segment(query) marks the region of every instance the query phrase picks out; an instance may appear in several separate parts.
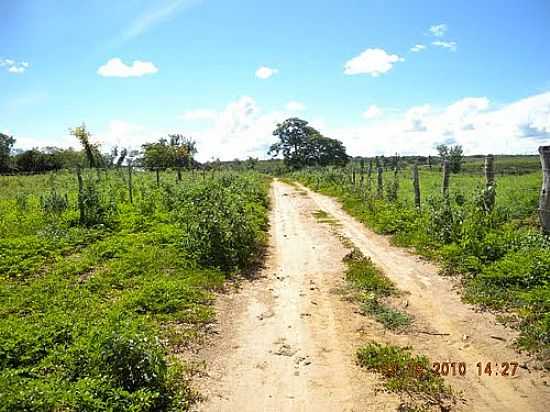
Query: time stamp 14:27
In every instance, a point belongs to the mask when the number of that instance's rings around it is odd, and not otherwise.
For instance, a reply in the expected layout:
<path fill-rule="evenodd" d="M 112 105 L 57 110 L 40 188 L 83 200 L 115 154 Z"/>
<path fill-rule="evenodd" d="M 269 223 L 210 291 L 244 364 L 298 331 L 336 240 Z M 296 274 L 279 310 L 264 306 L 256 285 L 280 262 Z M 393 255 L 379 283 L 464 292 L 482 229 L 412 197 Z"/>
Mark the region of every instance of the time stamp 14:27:
<path fill-rule="evenodd" d="M 508 376 L 512 377 L 516 375 L 518 364 L 517 362 L 503 362 L 499 363 L 495 362 L 478 362 L 474 369 L 478 376 L 502 376 L 506 377 Z M 468 369 L 465 362 L 432 362 L 432 371 L 442 376 L 462 376 L 466 375 Z"/>

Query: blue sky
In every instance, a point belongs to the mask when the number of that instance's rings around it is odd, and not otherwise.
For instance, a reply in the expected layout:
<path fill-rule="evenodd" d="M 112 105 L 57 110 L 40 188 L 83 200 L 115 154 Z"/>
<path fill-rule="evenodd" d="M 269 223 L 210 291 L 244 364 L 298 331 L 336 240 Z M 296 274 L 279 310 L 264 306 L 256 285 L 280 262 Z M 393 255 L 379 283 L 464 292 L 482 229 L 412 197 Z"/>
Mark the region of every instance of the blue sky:
<path fill-rule="evenodd" d="M 14 135 L 18 147 L 77 145 L 66 131 L 84 121 L 104 147 L 115 145 L 134 147 L 168 133 L 183 133 L 197 138 L 200 159 L 264 156 L 275 124 L 289 116 L 301 116 L 329 136 L 343 140 L 352 155 L 427 153 L 439 142 L 461 143 L 468 153 L 534 153 L 538 145 L 550 143 L 550 1 L 510 1 L 279 1 L 275 2 L 204 0 L 114 1 L 22 0 L 0 2 L 0 15 L 5 16 L 0 33 L 0 131 Z"/>

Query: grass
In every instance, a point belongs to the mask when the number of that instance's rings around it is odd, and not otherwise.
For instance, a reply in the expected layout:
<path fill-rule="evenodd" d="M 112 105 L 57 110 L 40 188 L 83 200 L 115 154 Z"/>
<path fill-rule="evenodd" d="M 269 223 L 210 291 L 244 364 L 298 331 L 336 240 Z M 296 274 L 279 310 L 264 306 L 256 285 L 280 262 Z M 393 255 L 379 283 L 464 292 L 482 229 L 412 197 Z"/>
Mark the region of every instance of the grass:
<path fill-rule="evenodd" d="M 345 210 L 378 233 L 391 235 L 394 245 L 415 248 L 417 253 L 437 261 L 441 265 L 443 275 L 460 275 L 464 285 L 464 300 L 492 310 L 514 313 L 518 320 L 516 324 L 521 333 L 517 343 L 520 347 L 536 353 L 543 358 L 550 348 L 550 237 L 540 234 L 537 213 L 541 174 L 533 157 L 496 157 L 497 170 L 505 174 L 497 175 L 495 208 L 490 211 L 485 210 L 483 204 L 483 180 L 481 162 L 475 159 L 469 161 L 467 173 L 451 175 L 448 202 L 441 195 L 441 175 L 435 166 L 433 170 L 420 168 L 421 210 L 415 208 L 412 182 L 409 169 L 402 169 L 398 174 L 398 186 L 394 184 L 393 173 L 385 172 L 383 197 L 376 196 L 376 176 L 372 176 L 370 192 L 367 177 L 363 188 L 352 186 L 349 169 L 322 168 L 293 172 L 290 176 L 301 183 L 340 200 Z M 396 200 L 388 196 L 386 188 L 398 187 Z"/>
<path fill-rule="evenodd" d="M 429 404 L 443 404 L 451 401 L 453 395 L 450 387 L 446 385 L 442 377 L 433 371 L 429 360 L 426 356 L 413 355 L 408 348 L 390 345 L 383 345 L 373 342 L 362 347 L 356 352 L 359 365 L 367 369 L 381 374 L 385 381 L 384 385 L 387 390 L 394 392 L 407 394 L 425 400 L 423 405 L 412 406 L 407 410 L 426 410 Z"/>
<path fill-rule="evenodd" d="M 64 173 L 19 177 L 0 177 L 0 227 L 0 410 L 79 410 L 100 411 L 118 410 L 149 411 L 188 410 L 198 395 L 189 386 L 184 358 L 175 354 L 201 334 L 204 326 L 213 320 L 213 293 L 233 274 L 247 269 L 261 252 L 267 226 L 267 181 L 254 173 L 230 174 L 185 173 L 181 182 L 176 184 L 175 173 L 161 172 L 161 185 L 157 187 L 154 173 L 138 172 L 134 173 L 134 203 L 129 202 L 126 176 L 118 171 L 102 172 L 98 182 L 96 172 L 89 171 L 84 177 L 88 221 L 79 220 L 77 185 L 74 173 Z M 53 209 L 49 199 L 62 205 Z"/>
<path fill-rule="evenodd" d="M 370 258 L 363 256 L 361 252 L 355 247 L 344 259 L 347 267 L 345 275 L 347 281 L 354 293 L 356 300 L 360 302 L 361 309 L 364 313 L 374 317 L 377 321 L 381 323 L 387 328 L 394 331 L 400 331 L 406 328 L 412 322 L 412 318 L 407 314 L 389 306 L 384 300 L 388 297 L 393 296 L 397 296 L 399 292 L 389 278 L 384 275 L 379 268 L 376 267 Z"/>

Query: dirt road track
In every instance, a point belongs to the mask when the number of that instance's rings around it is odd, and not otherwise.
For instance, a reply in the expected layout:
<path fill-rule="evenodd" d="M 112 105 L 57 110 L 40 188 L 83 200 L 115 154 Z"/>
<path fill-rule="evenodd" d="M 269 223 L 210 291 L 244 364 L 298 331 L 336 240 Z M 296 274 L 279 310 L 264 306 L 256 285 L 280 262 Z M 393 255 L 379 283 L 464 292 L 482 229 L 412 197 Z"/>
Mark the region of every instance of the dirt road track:
<path fill-rule="evenodd" d="M 199 390 L 208 397 L 196 409 L 211 411 L 396 411 L 400 402 L 398 396 L 378 391 L 380 384 L 376 377 L 355 365 L 355 350 L 368 340 L 412 346 L 415 351 L 428 355 L 433 361 L 465 361 L 470 368 L 466 376 L 447 379 L 455 388 L 464 392 L 467 403 L 458 405 L 454 410 L 475 411 L 543 411 L 550 402 L 550 387 L 545 385 L 539 371 L 531 374 L 521 368 L 518 378 L 492 377 L 478 377 L 475 368 L 477 362 L 526 361 L 508 346 L 514 334 L 496 323 L 492 315 L 476 312 L 461 302 L 450 281 L 437 275 L 437 268 L 398 248 L 390 246 L 387 239 L 371 232 L 344 212 L 334 199 L 274 181 L 272 188 L 271 230 L 268 258 L 257 279 L 244 284 L 240 292 L 221 296 L 218 303 L 219 335 L 203 355 L 208 365 L 208 378 L 198 379 Z M 343 286 L 343 256 L 348 252 L 337 238 L 335 229 L 348 238 L 379 265 L 401 290 L 409 292 L 407 310 L 417 319 L 410 333 L 399 335 L 390 334 L 373 321 L 354 312 L 354 305 L 343 300 L 337 289 Z M 341 225 L 336 229 L 318 222 L 311 213 L 319 209 L 324 210 L 338 220 Z M 431 336 L 419 332 L 448 332 L 449 336 Z M 490 336 L 505 338 L 505 343 Z"/>

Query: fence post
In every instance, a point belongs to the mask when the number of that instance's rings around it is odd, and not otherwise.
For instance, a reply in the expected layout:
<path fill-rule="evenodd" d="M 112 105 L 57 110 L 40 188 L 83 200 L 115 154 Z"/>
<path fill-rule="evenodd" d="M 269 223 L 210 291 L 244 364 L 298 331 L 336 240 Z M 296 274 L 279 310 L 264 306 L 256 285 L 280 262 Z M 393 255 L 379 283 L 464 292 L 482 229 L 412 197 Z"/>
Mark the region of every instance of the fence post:
<path fill-rule="evenodd" d="M 544 233 L 550 234 L 550 146 L 540 146 L 538 150 L 539 151 L 543 175 L 543 181 L 540 194 L 539 209 L 539 216 L 542 229 Z"/>
<path fill-rule="evenodd" d="M 356 175 L 354 166 L 352 164 L 352 181 L 353 191 L 355 191 L 356 183 Z"/>
<path fill-rule="evenodd" d="M 177 167 L 177 182 L 181 182 L 182 177 L 181 176 L 181 171 L 180 167 Z"/>
<path fill-rule="evenodd" d="M 157 169 L 159 168 L 155 169 L 156 175 L 156 184 L 158 188 L 160 185 L 160 180 L 159 169 Z"/>
<path fill-rule="evenodd" d="M 381 166 L 379 158 L 377 156 L 377 195 L 380 199 L 383 195 L 383 167 Z"/>
<path fill-rule="evenodd" d="M 82 222 L 84 221 L 84 213 L 83 192 L 83 180 L 82 178 L 80 165 L 77 165 L 76 170 L 78 185 L 78 199 L 79 217 L 79 221 Z"/>
<path fill-rule="evenodd" d="M 431 155 L 428 155 L 428 159 L 427 160 L 429 169 L 431 170 L 432 168 Z"/>
<path fill-rule="evenodd" d="M 420 212 L 421 205 L 419 180 L 418 167 L 417 163 L 415 162 L 413 166 L 412 173 L 414 193 L 414 198 L 415 206 Z"/>
<path fill-rule="evenodd" d="M 363 189 L 364 183 L 364 169 L 365 163 L 364 158 L 361 158 L 360 163 L 360 181 L 361 189 Z"/>
<path fill-rule="evenodd" d="M 373 160 L 369 159 L 369 164 L 367 172 L 367 188 L 370 194 L 371 189 L 372 181 L 372 179 Z"/>
<path fill-rule="evenodd" d="M 484 170 L 485 174 L 485 184 L 484 203 L 485 211 L 489 212 L 493 210 L 495 202 L 496 190 L 495 180 L 494 157 L 491 153 L 485 157 L 485 166 Z"/>
<path fill-rule="evenodd" d="M 446 158 L 443 162 L 443 176 L 442 189 L 442 193 L 445 198 L 448 198 L 449 182 L 449 162 Z"/>
<path fill-rule="evenodd" d="M 132 166 L 130 165 L 128 165 L 128 178 L 129 196 L 129 200 L 132 205 L 133 203 L 133 195 L 132 176 Z"/>

